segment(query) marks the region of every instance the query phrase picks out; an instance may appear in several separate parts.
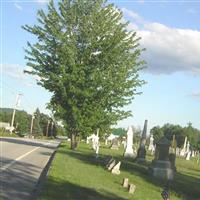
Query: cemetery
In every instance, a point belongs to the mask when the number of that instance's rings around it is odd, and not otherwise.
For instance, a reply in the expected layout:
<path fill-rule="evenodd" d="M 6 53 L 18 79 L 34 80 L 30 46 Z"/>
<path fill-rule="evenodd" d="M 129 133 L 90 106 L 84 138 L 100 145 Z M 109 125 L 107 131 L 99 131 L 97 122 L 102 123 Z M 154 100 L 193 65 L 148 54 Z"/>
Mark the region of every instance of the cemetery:
<path fill-rule="evenodd" d="M 128 199 L 141 200 L 145 200 L 152 199 L 157 200 L 161 199 L 176 200 L 198 200 L 200 192 L 199 186 L 200 182 L 199 152 L 190 152 L 189 143 L 186 136 L 182 150 L 178 150 L 175 144 L 175 136 L 171 142 L 164 136 L 154 145 L 154 139 L 152 135 L 147 138 L 147 120 L 145 120 L 144 127 L 141 135 L 140 144 L 136 153 L 133 138 L 134 132 L 130 125 L 127 130 L 126 145 L 120 141 L 115 137 L 113 137 L 113 142 L 107 143 L 99 137 L 98 132 L 85 140 L 79 143 L 79 148 L 74 151 L 69 148 L 69 142 L 63 142 L 60 146 L 57 152 L 42 189 L 39 199 L 43 200 L 46 199 L 67 199 L 76 200 L 81 199 L 88 200 L 93 199 L 97 200 L 104 199 L 113 200 L 117 199 L 122 200 Z M 147 146 L 147 140 L 149 141 Z"/>

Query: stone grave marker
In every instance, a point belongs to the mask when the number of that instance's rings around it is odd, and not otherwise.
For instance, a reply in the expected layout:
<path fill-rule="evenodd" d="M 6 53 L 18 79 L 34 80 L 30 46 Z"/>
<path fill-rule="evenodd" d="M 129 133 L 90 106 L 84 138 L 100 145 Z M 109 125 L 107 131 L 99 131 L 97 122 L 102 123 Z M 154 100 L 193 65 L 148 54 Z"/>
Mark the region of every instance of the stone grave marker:
<path fill-rule="evenodd" d="M 155 157 L 150 166 L 149 169 L 152 175 L 157 178 L 168 180 L 173 180 L 174 175 L 174 171 L 171 163 L 169 159 L 169 150 L 170 142 L 165 136 L 161 138 L 156 145 L 156 150 Z M 174 162 L 175 164 L 175 161 Z"/>
<path fill-rule="evenodd" d="M 125 150 L 124 157 L 134 157 L 135 155 L 133 151 L 133 131 L 131 126 L 129 126 L 127 133 L 127 137 L 126 146 Z"/>
<path fill-rule="evenodd" d="M 119 175 L 120 173 L 120 171 L 121 161 L 120 161 L 112 168 L 111 173 L 114 174 Z"/>
<path fill-rule="evenodd" d="M 129 193 L 132 194 L 135 192 L 136 186 L 133 184 L 129 184 Z"/>
<path fill-rule="evenodd" d="M 111 147 L 109 148 L 113 149 L 118 150 L 119 146 L 118 143 L 118 139 L 116 138 L 115 137 L 112 141 Z"/>
<path fill-rule="evenodd" d="M 139 162 L 145 162 L 146 152 L 145 146 L 146 142 L 147 126 L 148 120 L 145 120 L 144 125 L 143 131 L 142 133 L 142 137 L 140 141 L 140 146 L 137 153 L 137 158 L 135 159 Z"/>
<path fill-rule="evenodd" d="M 128 188 L 129 184 L 128 181 L 129 183 L 129 179 L 128 178 L 124 178 L 123 180 L 123 184 L 121 185 L 125 188 Z"/>
<path fill-rule="evenodd" d="M 187 136 L 186 136 L 184 141 L 184 145 L 180 152 L 180 156 L 185 156 L 186 154 L 186 150 L 187 140 Z"/>
<path fill-rule="evenodd" d="M 109 164 L 108 169 L 109 171 L 113 169 L 112 168 L 116 165 L 116 162 L 113 158 L 113 161 Z"/>

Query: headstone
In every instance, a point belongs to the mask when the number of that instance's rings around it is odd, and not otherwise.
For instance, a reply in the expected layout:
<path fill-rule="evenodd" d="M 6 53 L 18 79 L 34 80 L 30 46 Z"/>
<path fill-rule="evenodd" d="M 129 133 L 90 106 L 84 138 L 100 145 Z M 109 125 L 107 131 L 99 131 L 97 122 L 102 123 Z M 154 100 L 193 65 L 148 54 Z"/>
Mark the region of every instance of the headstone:
<path fill-rule="evenodd" d="M 172 180 L 174 176 L 174 170 L 171 163 L 169 159 L 169 150 L 170 142 L 166 137 L 162 137 L 158 142 L 156 145 L 156 149 L 155 156 L 154 160 L 153 160 L 151 165 L 149 168 L 150 171 L 153 176 L 157 178 L 169 180 Z M 175 164 L 175 161 L 174 162 Z"/>
<path fill-rule="evenodd" d="M 190 142 L 188 140 L 186 147 L 186 153 L 190 152 Z"/>
<path fill-rule="evenodd" d="M 99 143 L 96 147 L 96 153 L 95 151 L 96 155 L 96 158 L 98 158 L 99 152 Z"/>
<path fill-rule="evenodd" d="M 118 143 L 118 139 L 116 138 L 115 138 L 112 140 L 111 149 L 118 149 L 119 147 Z"/>
<path fill-rule="evenodd" d="M 150 141 L 149 145 L 148 150 L 151 151 L 154 149 L 154 143 L 153 145 L 154 139 L 152 134 L 150 137 Z"/>
<path fill-rule="evenodd" d="M 140 141 L 140 146 L 137 153 L 137 161 L 140 162 L 144 162 L 145 160 L 146 155 L 146 151 L 145 146 L 146 142 L 147 126 L 148 120 L 145 120 L 144 126 L 142 134 L 142 137 Z"/>
<path fill-rule="evenodd" d="M 136 186 L 133 184 L 129 184 L 129 193 L 132 194 L 135 192 Z"/>
<path fill-rule="evenodd" d="M 133 151 L 133 131 L 131 126 L 129 126 L 127 133 L 127 138 L 126 147 L 124 155 L 124 157 L 134 157 L 135 155 Z"/>
<path fill-rule="evenodd" d="M 128 188 L 129 184 L 128 182 L 129 182 L 128 178 L 124 178 L 123 180 L 123 184 L 122 184 L 124 188 Z"/>
<path fill-rule="evenodd" d="M 88 145 L 89 143 L 89 137 L 87 135 L 86 142 Z"/>
<path fill-rule="evenodd" d="M 193 149 L 192 154 L 192 155 L 190 156 L 195 157 L 195 151 Z"/>
<path fill-rule="evenodd" d="M 187 136 L 186 136 L 184 141 L 184 145 L 180 152 L 180 156 L 185 156 L 186 152 L 186 148 L 187 140 Z"/>
<path fill-rule="evenodd" d="M 108 169 L 109 171 L 113 169 L 112 168 L 116 165 L 116 161 L 114 160 L 109 164 Z"/>
<path fill-rule="evenodd" d="M 121 161 L 120 161 L 112 168 L 111 173 L 114 174 L 119 175 L 120 173 L 120 171 Z"/>
<path fill-rule="evenodd" d="M 190 150 L 187 154 L 186 159 L 186 160 L 190 160 L 191 152 Z"/>
<path fill-rule="evenodd" d="M 176 140 L 175 135 L 174 133 L 173 138 L 170 149 L 170 153 L 172 153 L 176 154 L 177 141 Z"/>

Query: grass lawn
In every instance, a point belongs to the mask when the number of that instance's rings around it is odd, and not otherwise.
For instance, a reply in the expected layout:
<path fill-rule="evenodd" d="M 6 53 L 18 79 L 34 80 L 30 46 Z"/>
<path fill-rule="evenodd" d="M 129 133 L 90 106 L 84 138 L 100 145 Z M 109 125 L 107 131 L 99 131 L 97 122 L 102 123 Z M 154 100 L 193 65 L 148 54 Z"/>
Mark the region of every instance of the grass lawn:
<path fill-rule="evenodd" d="M 75 151 L 69 150 L 69 144 L 63 142 L 57 152 L 49 171 L 48 176 L 42 188 L 41 194 L 38 199 L 41 200 L 101 200 L 105 199 L 112 200 L 123 200 L 127 199 L 140 200 L 162 200 L 161 193 L 166 182 L 156 180 L 148 174 L 148 166 L 153 157 L 149 155 L 147 157 L 147 163 L 142 165 L 136 163 L 131 159 L 126 159 L 122 157 L 123 153 L 123 149 L 116 150 L 112 150 L 107 147 L 103 146 L 100 147 L 100 155 L 99 159 L 95 159 L 94 153 L 90 146 L 84 143 L 79 143 L 79 148 Z M 189 162 L 181 158 L 176 158 L 177 173 L 175 179 L 171 185 L 171 196 L 170 200 L 200 200 L 200 165 L 196 163 L 196 159 L 192 158 Z M 103 162 L 108 155 L 111 155 L 122 162 L 121 167 L 121 175 L 114 175 L 107 171 Z M 136 190 L 133 195 L 129 194 L 127 190 L 121 186 L 124 177 L 129 178 L 129 182 L 136 185 Z"/>

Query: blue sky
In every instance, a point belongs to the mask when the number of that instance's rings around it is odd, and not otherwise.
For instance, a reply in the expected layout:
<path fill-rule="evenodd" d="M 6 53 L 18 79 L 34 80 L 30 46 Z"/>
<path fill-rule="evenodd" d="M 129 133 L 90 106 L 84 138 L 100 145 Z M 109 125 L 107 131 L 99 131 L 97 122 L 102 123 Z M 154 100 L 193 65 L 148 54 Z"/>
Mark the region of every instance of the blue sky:
<path fill-rule="evenodd" d="M 147 61 L 147 70 L 140 72 L 141 78 L 148 82 L 142 88 L 138 88 L 143 94 L 136 96 L 132 104 L 126 108 L 133 111 L 133 116 L 123 121 L 119 122 L 118 126 L 126 127 L 130 125 L 143 127 L 144 120 L 148 118 L 149 124 L 149 129 L 156 125 L 162 125 L 166 123 L 180 124 L 185 127 L 189 121 L 193 126 L 200 129 L 200 42 L 200 2 L 194 1 L 136 1 L 126 0 L 114 1 L 108 1 L 113 2 L 123 11 L 125 20 L 129 20 L 130 24 L 128 28 L 136 31 L 138 36 L 143 37 L 140 41 L 142 47 L 147 48 L 141 57 Z M 40 0 L 32 1 L 1 1 L 1 39 L 1 59 L 2 91 L 1 89 L 2 99 L 1 106 L 6 107 L 13 107 L 17 93 L 22 93 L 20 109 L 23 109 L 31 113 L 38 107 L 43 112 L 50 113 L 44 108 L 50 97 L 50 94 L 42 88 L 36 85 L 36 81 L 32 77 L 23 74 L 23 70 L 27 67 L 24 58 L 24 51 L 23 49 L 26 45 L 26 41 L 34 41 L 31 35 L 24 31 L 21 26 L 25 24 L 36 24 L 36 11 L 40 8 L 45 8 L 46 4 Z"/>

